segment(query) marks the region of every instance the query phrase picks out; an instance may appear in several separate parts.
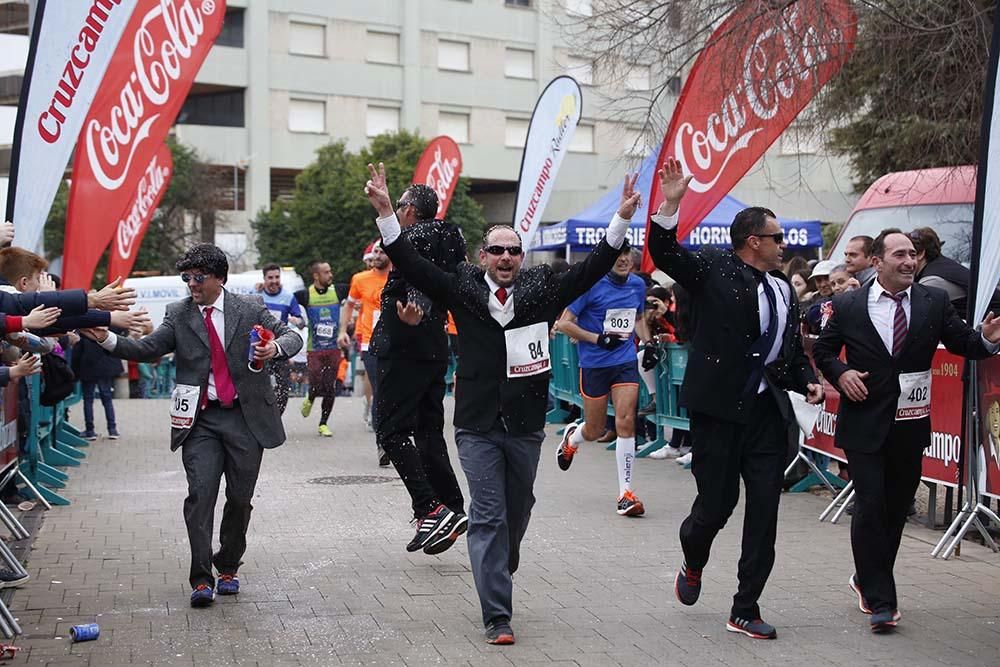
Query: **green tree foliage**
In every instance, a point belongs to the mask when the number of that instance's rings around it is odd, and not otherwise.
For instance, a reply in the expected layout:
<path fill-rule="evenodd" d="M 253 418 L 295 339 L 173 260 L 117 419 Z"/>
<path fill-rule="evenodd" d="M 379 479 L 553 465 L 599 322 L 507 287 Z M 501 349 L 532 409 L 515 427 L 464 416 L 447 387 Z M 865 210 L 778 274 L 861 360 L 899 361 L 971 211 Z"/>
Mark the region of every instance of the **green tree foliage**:
<path fill-rule="evenodd" d="M 397 198 L 408 185 L 427 141 L 412 133 L 402 131 L 373 138 L 370 145 L 356 154 L 348 151 L 343 141 L 328 144 L 317 151 L 316 158 L 296 179 L 295 191 L 289 200 L 275 202 L 270 211 L 261 211 L 252 222 L 261 262 L 276 262 L 297 267 L 308 284 L 311 278 L 306 270 L 313 260 L 328 261 L 337 281 L 347 281 L 353 273 L 363 269 L 361 258 L 364 247 L 379 236 L 374 222 L 375 214 L 363 192 L 363 186 L 368 177 L 367 164 L 382 162 L 386 165 L 390 195 Z M 460 227 L 472 246 L 480 236 L 485 223 L 481 208 L 468 193 L 468 182 L 460 178 L 447 214 L 447 219 Z"/>

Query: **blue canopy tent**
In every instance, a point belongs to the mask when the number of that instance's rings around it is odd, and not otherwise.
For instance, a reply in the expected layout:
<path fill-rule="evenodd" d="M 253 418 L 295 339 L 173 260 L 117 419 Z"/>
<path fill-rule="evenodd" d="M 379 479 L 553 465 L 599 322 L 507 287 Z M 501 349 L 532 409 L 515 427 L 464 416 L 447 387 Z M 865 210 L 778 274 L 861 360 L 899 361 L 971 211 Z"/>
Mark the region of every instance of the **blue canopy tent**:
<path fill-rule="evenodd" d="M 623 184 L 619 183 L 598 200 L 574 216 L 556 224 L 540 227 L 531 250 L 557 250 L 565 248 L 570 252 L 587 252 L 603 238 L 608 223 L 617 211 Z M 681 243 L 687 247 L 699 247 L 703 245 L 722 246 L 730 246 L 729 228 L 737 212 L 747 206 L 733 197 L 727 195 Z M 636 187 L 643 195 L 643 203 L 634 216 L 627 235 L 630 245 L 637 248 L 643 247 L 645 240 L 645 221 L 647 217 L 648 197 L 658 154 L 658 149 L 642 161 Z M 788 219 L 779 217 L 789 248 L 823 247 L 820 220 L 806 221 Z"/>

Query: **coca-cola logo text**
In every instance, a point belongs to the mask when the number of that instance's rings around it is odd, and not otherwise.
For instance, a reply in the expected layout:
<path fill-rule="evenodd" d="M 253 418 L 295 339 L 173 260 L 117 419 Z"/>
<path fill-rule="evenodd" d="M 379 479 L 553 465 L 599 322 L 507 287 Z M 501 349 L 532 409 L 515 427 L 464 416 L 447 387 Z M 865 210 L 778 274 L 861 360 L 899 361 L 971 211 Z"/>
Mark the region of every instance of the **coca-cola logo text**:
<path fill-rule="evenodd" d="M 96 49 L 112 12 L 121 4 L 121 0 L 93 0 L 83 25 L 78 34 L 78 41 L 72 47 L 56 89 L 53 93 L 47 110 L 40 114 L 37 123 L 37 129 L 40 136 L 46 143 L 53 144 L 59 140 L 63 126 L 71 109 L 77 90 L 82 82 L 91 61 L 91 55 Z M 59 11 L 55 6 L 51 6 L 49 11 Z"/>
<path fill-rule="evenodd" d="M 143 229 L 144 225 L 151 217 L 158 198 L 169 181 L 170 173 L 170 168 L 158 165 L 158 156 L 153 157 L 138 185 L 135 199 L 125 218 L 119 221 L 117 231 L 117 250 L 120 257 L 127 260 L 137 248 L 133 248 L 133 244 Z"/>
<path fill-rule="evenodd" d="M 443 159 L 442 149 L 439 145 L 434 151 L 434 158 L 426 177 L 426 184 L 436 191 L 439 201 L 437 216 L 441 217 L 442 212 L 447 209 L 447 203 L 453 190 L 459 167 L 459 158 Z"/>
<path fill-rule="evenodd" d="M 830 51 L 845 45 L 840 28 L 829 26 L 823 34 L 824 17 L 820 11 L 812 14 L 811 19 L 814 23 L 802 28 L 803 16 L 797 7 L 792 7 L 777 25 L 771 25 L 759 32 L 742 55 L 742 79 L 731 91 L 724 94 L 715 113 L 709 114 L 703 128 L 696 128 L 692 122 L 685 122 L 678 127 L 674 142 L 674 153 L 685 171 L 694 175 L 689 187 L 693 191 L 702 193 L 711 190 L 725 171 L 728 164 L 739 152 L 747 148 L 754 137 L 764 129 L 763 125 L 780 114 L 784 118 L 793 118 L 811 97 L 812 91 L 797 95 L 802 86 L 809 85 L 818 88 L 816 81 L 820 67 L 835 60 L 841 55 Z"/>
<path fill-rule="evenodd" d="M 159 4 L 144 15 L 132 43 L 133 70 L 120 91 L 118 104 L 103 118 L 93 118 L 84 129 L 86 155 L 95 179 L 105 190 L 116 190 L 126 179 L 136 153 L 143 141 L 150 137 L 152 125 L 161 117 L 163 109 L 171 100 L 171 85 L 180 79 L 205 32 L 204 17 L 216 11 L 217 5 L 211 0 L 195 3 L 190 0 L 160 0 Z"/>

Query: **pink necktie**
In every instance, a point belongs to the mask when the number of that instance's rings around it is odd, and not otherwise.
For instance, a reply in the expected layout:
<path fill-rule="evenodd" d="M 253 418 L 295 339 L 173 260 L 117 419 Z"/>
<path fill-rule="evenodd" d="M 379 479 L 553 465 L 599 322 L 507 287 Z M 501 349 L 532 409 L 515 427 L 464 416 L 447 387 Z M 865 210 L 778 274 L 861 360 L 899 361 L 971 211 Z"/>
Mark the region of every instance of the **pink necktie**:
<path fill-rule="evenodd" d="M 209 306 L 204 309 L 205 320 L 210 346 L 212 373 L 214 377 L 216 390 L 218 399 L 222 405 L 227 407 L 231 406 L 236 396 L 236 390 L 229 371 L 224 348 L 212 320 L 212 314 L 214 307 Z"/>

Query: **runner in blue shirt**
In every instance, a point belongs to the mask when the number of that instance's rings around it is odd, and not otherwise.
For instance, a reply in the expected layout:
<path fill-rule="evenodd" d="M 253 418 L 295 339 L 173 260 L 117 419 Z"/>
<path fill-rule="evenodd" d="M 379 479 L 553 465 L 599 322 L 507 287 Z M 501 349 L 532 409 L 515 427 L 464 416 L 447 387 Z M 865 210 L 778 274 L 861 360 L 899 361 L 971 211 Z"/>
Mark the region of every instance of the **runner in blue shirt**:
<path fill-rule="evenodd" d="M 642 315 L 645 302 L 645 283 L 631 272 L 633 262 L 630 249 L 626 241 L 612 271 L 568 307 L 560 318 L 559 329 L 577 341 L 581 374 L 580 385 L 584 403 L 584 420 L 567 426 L 557 452 L 557 460 L 561 470 L 568 470 L 574 455 L 582 442 L 594 443 L 604 432 L 609 394 L 614 407 L 616 430 L 616 457 L 619 481 L 618 515 L 638 516 L 644 513 L 644 507 L 632 491 L 632 474 L 635 455 L 635 420 L 639 389 L 638 361 L 633 335 L 637 332 L 643 341 L 650 341 L 650 335 Z"/>
<path fill-rule="evenodd" d="M 273 263 L 262 266 L 263 281 L 260 292 L 266 307 L 276 319 L 286 324 L 290 322 L 300 329 L 303 324 L 301 309 L 293 294 L 283 289 L 281 281 L 281 268 L 278 264 Z M 286 407 L 291 386 L 290 375 L 291 366 L 289 360 L 278 361 L 272 360 L 268 363 L 268 369 L 275 381 L 275 391 L 279 412 L 283 415 Z"/>

